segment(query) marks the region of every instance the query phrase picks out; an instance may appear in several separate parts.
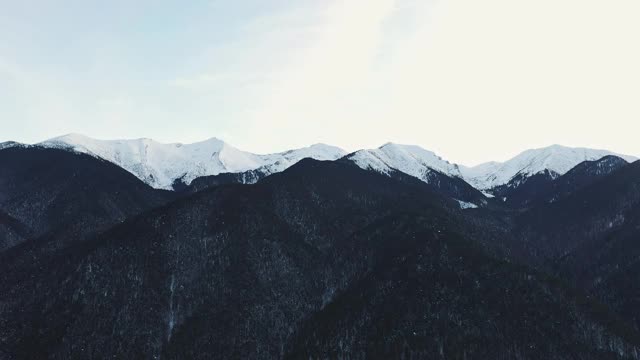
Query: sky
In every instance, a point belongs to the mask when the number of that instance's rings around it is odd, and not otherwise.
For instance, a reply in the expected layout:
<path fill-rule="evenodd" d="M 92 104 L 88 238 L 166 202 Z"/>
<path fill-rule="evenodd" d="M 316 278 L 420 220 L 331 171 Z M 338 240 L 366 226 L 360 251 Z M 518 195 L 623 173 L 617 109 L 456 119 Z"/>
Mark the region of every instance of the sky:
<path fill-rule="evenodd" d="M 32 143 L 71 132 L 102 139 L 149 137 L 162 142 L 194 142 L 216 136 L 245 151 L 267 153 L 324 142 L 351 150 L 376 147 L 388 142 L 417 144 L 455 162 L 470 165 L 492 160 L 505 160 L 525 149 L 556 144 L 607 149 L 626 154 L 640 156 L 640 1 L 636 0 L 251 0 L 192 0 L 188 1 L 146 0 L 0 0 L 0 139 Z"/>

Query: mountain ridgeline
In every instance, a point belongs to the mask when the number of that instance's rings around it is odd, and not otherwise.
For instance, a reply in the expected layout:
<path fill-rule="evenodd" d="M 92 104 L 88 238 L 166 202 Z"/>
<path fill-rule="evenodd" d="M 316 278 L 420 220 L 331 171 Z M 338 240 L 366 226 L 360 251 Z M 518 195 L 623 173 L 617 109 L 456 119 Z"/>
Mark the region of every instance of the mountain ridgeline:
<path fill-rule="evenodd" d="M 505 163 L 490 163 L 471 168 L 450 163 L 420 147 L 391 144 L 351 153 L 324 144 L 272 155 L 256 155 L 233 148 L 216 139 L 195 144 L 160 144 L 148 139 L 104 142 L 72 134 L 31 146 L 10 142 L 0 145 L 0 298 L 0 360 L 9 359 L 507 359 L 640 359 L 640 161 L 604 151 L 555 146 L 526 152 Z"/>

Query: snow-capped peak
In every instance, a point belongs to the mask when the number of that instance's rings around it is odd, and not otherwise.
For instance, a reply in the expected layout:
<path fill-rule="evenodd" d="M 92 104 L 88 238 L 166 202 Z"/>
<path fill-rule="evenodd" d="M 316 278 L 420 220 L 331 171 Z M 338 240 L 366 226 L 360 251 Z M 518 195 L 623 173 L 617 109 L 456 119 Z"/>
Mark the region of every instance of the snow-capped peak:
<path fill-rule="evenodd" d="M 315 144 L 308 147 L 272 154 L 260 155 L 240 150 L 215 137 L 203 141 L 190 144 L 175 143 L 165 144 L 146 138 L 126 140 L 99 140 L 78 134 L 67 134 L 40 143 L 36 146 L 65 149 L 88 154 L 115 163 L 155 188 L 171 189 L 176 179 L 188 184 L 197 177 L 227 173 L 237 173 L 256 170 L 265 175 L 281 172 L 304 158 L 312 158 L 318 160 L 336 160 L 346 155 L 345 150 L 325 144 Z M 479 190 L 486 191 L 509 182 L 516 177 L 526 177 L 547 171 L 553 176 L 563 175 L 582 162 L 598 160 L 610 155 L 617 156 L 629 162 L 636 161 L 636 157 L 616 154 L 610 151 L 584 148 L 574 148 L 557 145 L 525 151 L 506 162 L 489 162 L 473 167 L 460 166 L 445 160 L 433 152 L 415 145 L 404 145 L 393 143 L 387 143 L 376 149 L 359 150 L 346 157 L 363 169 L 389 174 L 398 171 L 418 178 L 428 183 L 433 179 L 434 171 L 450 176 L 461 178 Z M 12 142 L 0 143 L 0 149 L 18 146 L 30 146 Z"/>
<path fill-rule="evenodd" d="M 1 142 L 0 145 L 0 150 L 15 147 L 22 146 L 22 144 L 12 141 L 8 141 L 4 142 Z"/>
<path fill-rule="evenodd" d="M 236 173 L 259 169 L 267 174 L 282 171 L 303 158 L 309 157 L 319 160 L 335 160 L 345 155 L 345 151 L 338 148 L 320 144 L 301 149 L 288 151 L 280 154 L 258 155 L 240 150 L 216 138 L 190 144 L 174 143 L 166 144 L 145 138 L 126 140 L 98 140 L 77 134 L 69 134 L 42 142 L 38 146 L 67 149 L 95 156 L 119 165 L 153 187 L 165 189 L 171 189 L 175 180 L 179 179 L 188 184 L 197 177 L 227 173 Z"/>
<path fill-rule="evenodd" d="M 518 175 L 530 176 L 548 170 L 551 174 L 559 176 L 566 173 L 577 165 L 585 161 L 598 160 L 606 156 L 613 155 L 618 156 L 630 162 L 638 159 L 634 157 L 617 154 L 609 151 L 583 148 L 574 148 L 556 145 L 543 148 L 528 150 L 503 163 L 494 162 L 482 164 L 475 167 L 462 167 L 461 171 L 465 180 L 478 189 L 484 190 L 505 184 Z"/>
<path fill-rule="evenodd" d="M 376 149 L 361 150 L 349 155 L 348 159 L 352 161 L 363 169 L 376 171 L 381 173 L 388 174 L 394 171 L 399 171 L 418 178 L 429 183 L 429 176 L 433 170 L 452 176 L 457 177 L 461 176 L 460 170 L 458 166 L 450 163 L 432 152 L 415 145 L 404 145 L 388 143 Z"/>

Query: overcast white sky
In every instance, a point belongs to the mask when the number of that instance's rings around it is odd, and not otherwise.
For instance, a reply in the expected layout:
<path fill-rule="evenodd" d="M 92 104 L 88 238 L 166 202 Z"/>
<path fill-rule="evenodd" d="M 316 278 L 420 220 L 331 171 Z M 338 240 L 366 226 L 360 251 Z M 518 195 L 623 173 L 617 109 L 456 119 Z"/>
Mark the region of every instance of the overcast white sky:
<path fill-rule="evenodd" d="M 72 131 L 103 139 L 148 137 L 165 142 L 191 142 L 216 136 L 248 152 L 270 152 L 322 142 L 353 150 L 393 142 L 417 144 L 456 162 L 471 165 L 490 160 L 505 160 L 523 149 L 554 144 L 602 148 L 640 156 L 640 0 L 301 0 L 114 1 L 63 0 L 0 0 L 0 140 L 36 142 Z"/>

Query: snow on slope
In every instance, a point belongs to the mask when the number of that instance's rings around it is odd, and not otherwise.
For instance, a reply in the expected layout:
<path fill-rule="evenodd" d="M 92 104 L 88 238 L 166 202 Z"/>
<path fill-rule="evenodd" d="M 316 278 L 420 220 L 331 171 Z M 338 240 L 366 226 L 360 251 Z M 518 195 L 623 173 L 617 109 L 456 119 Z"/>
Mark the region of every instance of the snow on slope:
<path fill-rule="evenodd" d="M 403 145 L 388 143 L 377 149 L 365 150 L 361 150 L 349 155 L 348 159 L 352 161 L 363 169 L 376 171 L 385 174 L 389 174 L 395 170 L 400 171 L 418 178 L 429 183 L 429 176 L 432 170 L 435 170 L 450 176 L 461 177 L 461 173 L 458 165 L 452 164 L 438 156 L 434 153 L 417 146 L 411 145 Z"/>
<path fill-rule="evenodd" d="M 475 209 L 479 207 L 477 205 L 472 203 L 466 202 L 460 200 L 456 200 L 458 203 L 461 209 L 465 210 L 468 209 Z"/>
<path fill-rule="evenodd" d="M 309 157 L 319 160 L 335 160 L 347 154 L 344 150 L 334 147 L 320 144 L 301 149 L 293 150 L 278 154 L 258 155 L 239 150 L 215 138 L 191 144 L 163 144 L 150 139 L 118 140 L 97 140 L 75 133 L 41 142 L 39 146 L 68 149 L 102 158 L 120 166 L 155 188 L 172 189 L 172 185 L 177 178 L 188 184 L 197 177 L 227 173 L 235 173 L 258 169 L 268 174 L 282 171 L 304 158 Z"/>
<path fill-rule="evenodd" d="M 428 183 L 431 170 L 435 170 L 450 176 L 462 178 L 477 189 L 482 190 L 487 190 L 507 183 L 518 175 L 530 176 L 548 170 L 553 174 L 559 176 L 564 174 L 580 163 L 590 160 L 598 160 L 609 155 L 618 156 L 630 162 L 638 159 L 634 157 L 617 154 L 609 151 L 581 148 L 572 148 L 556 145 L 544 148 L 528 150 L 503 163 L 497 162 L 491 162 L 472 167 L 465 167 L 450 163 L 431 152 L 417 146 L 407 145 L 387 144 L 377 149 L 369 150 L 360 150 L 347 157 L 362 168 L 388 174 L 396 170 L 416 177 Z"/>
<path fill-rule="evenodd" d="M 8 148 L 17 147 L 22 146 L 22 144 L 16 142 L 10 141 L 6 141 L 8 142 L 4 142 L 0 143 L 0 150 Z"/>
<path fill-rule="evenodd" d="M 638 159 L 634 157 L 616 154 L 610 151 L 581 148 L 573 148 L 556 145 L 544 148 L 528 150 L 503 163 L 492 162 L 479 165 L 475 167 L 460 167 L 464 179 L 473 186 L 482 191 L 506 184 L 517 175 L 530 176 L 548 170 L 553 174 L 559 176 L 564 174 L 580 163 L 587 161 L 598 160 L 609 155 L 618 156 L 630 162 Z"/>
<path fill-rule="evenodd" d="M 93 155 L 114 163 L 129 171 L 153 187 L 171 190 L 174 180 L 179 179 L 188 184 L 196 177 L 258 170 L 267 175 L 282 171 L 304 158 L 313 158 L 319 160 L 335 160 L 344 156 L 346 152 L 339 148 L 321 144 L 276 154 L 258 155 L 239 150 L 215 138 L 192 144 L 162 144 L 149 139 L 102 141 L 75 134 L 70 134 L 43 142 L 39 146 L 63 148 Z M 609 155 L 618 156 L 630 162 L 639 160 L 635 157 L 616 154 L 610 151 L 581 148 L 572 148 L 556 145 L 544 148 L 528 150 L 503 163 L 491 162 L 472 167 L 461 166 L 448 162 L 435 154 L 418 146 L 388 143 L 376 149 L 358 151 L 349 155 L 348 159 L 364 169 L 388 174 L 394 171 L 400 171 L 429 183 L 433 169 L 449 176 L 462 178 L 477 189 L 484 191 L 506 184 L 518 175 L 530 176 L 548 170 L 554 175 L 561 176 L 580 163 L 600 159 Z M 0 148 L 21 145 L 13 142 L 1 143 Z"/>
<path fill-rule="evenodd" d="M 265 160 L 266 164 L 258 169 L 267 174 L 271 174 L 283 171 L 301 160 L 305 158 L 312 158 L 317 160 L 328 161 L 336 160 L 346 155 L 346 151 L 340 148 L 324 144 L 315 144 L 308 147 L 286 151 L 286 152 L 267 155 L 259 155 Z"/>

